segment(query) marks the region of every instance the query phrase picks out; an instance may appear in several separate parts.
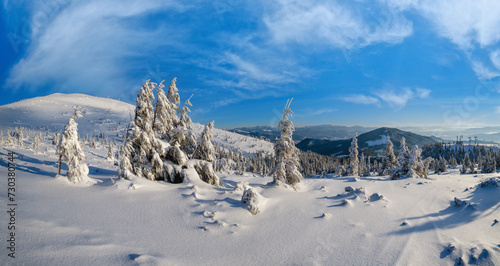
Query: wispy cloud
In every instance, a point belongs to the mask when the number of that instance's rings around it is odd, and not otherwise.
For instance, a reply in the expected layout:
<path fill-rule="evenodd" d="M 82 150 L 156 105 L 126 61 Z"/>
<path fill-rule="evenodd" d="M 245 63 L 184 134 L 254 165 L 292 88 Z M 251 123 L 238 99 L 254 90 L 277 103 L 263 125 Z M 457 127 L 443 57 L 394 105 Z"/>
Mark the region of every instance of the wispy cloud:
<path fill-rule="evenodd" d="M 359 104 L 373 104 L 379 107 L 383 107 L 383 103 L 387 104 L 387 105 L 396 109 L 400 109 L 407 105 L 408 101 L 412 99 L 422 99 L 426 98 L 431 94 L 431 90 L 419 87 L 413 89 L 408 87 L 399 89 L 395 89 L 388 87 L 374 91 L 373 96 L 360 94 L 354 94 L 341 98 L 341 100 L 348 102 Z"/>
<path fill-rule="evenodd" d="M 174 38 L 165 39 L 161 36 L 176 36 L 176 32 L 160 25 L 153 28 L 143 28 L 141 21 L 146 20 L 148 15 L 166 9 L 181 11 L 183 7 L 173 2 L 147 1 L 143 2 L 107 0 L 103 1 L 69 2 L 62 8 L 53 14 L 53 19 L 48 21 L 44 25 L 34 28 L 28 49 L 24 56 L 12 69 L 6 83 L 5 87 L 16 88 L 22 87 L 33 90 L 43 87 L 51 86 L 58 91 L 82 91 L 98 94 L 104 90 L 108 95 L 119 96 L 131 86 L 131 80 L 127 77 L 130 72 L 146 71 L 146 63 L 135 64 L 131 62 L 140 62 L 142 57 L 147 57 L 149 52 L 161 46 L 173 45 Z"/>
<path fill-rule="evenodd" d="M 396 13 L 392 13 L 384 6 L 377 9 L 375 5 L 371 10 L 364 8 L 361 2 L 359 7 L 353 1 L 349 6 L 347 3 L 314 1 L 298 0 L 294 1 L 278 1 L 278 7 L 265 17 L 264 21 L 269 30 L 274 41 L 281 43 L 293 42 L 303 44 L 322 44 L 326 43 L 332 47 L 343 48 L 363 47 L 375 43 L 399 43 L 406 37 L 412 34 L 412 24 L 402 16 Z M 385 15 L 381 20 L 380 12 Z"/>
<path fill-rule="evenodd" d="M 316 110 L 315 110 L 309 113 L 310 116 L 316 116 L 328 113 L 331 113 L 337 111 L 337 109 L 333 108 L 324 108 Z"/>
<path fill-rule="evenodd" d="M 498 76 L 497 70 L 500 70 L 500 64 L 496 64 L 495 58 L 491 57 L 491 62 L 495 65 L 496 70 L 488 67 L 490 63 L 476 55 L 481 53 L 481 51 L 491 52 L 491 49 L 497 47 L 500 40 L 500 6 L 500 2 L 496 0 L 487 0 L 469 1 L 465 0 L 449 1 L 417 0 L 409 0 L 405 1 L 395 0 L 379 0 L 387 3 L 394 8 L 395 12 L 412 9 L 432 23 L 434 31 L 438 34 L 456 45 L 467 54 L 471 62 L 472 67 L 479 79 L 490 79 Z"/>
<path fill-rule="evenodd" d="M 479 61 L 473 61 L 472 64 L 473 69 L 479 79 L 491 79 L 500 76 L 500 72 L 489 67 L 488 67 Z"/>
<path fill-rule="evenodd" d="M 341 100 L 348 102 L 359 104 L 379 104 L 379 102 L 380 102 L 378 98 L 371 96 L 364 95 L 360 94 L 353 94 L 345 97 L 341 97 Z"/>
<path fill-rule="evenodd" d="M 409 100 L 415 96 L 415 94 L 411 89 L 407 88 L 403 88 L 399 90 L 389 89 L 384 89 L 373 93 L 383 101 L 386 102 L 389 106 L 394 107 L 397 109 L 401 109 L 402 108 L 407 104 L 408 100 Z"/>

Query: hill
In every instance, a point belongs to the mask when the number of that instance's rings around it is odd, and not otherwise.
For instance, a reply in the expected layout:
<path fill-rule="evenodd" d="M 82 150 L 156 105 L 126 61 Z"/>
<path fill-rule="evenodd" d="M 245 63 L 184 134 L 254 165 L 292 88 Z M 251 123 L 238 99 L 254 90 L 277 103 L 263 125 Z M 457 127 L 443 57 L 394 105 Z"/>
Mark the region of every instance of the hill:
<path fill-rule="evenodd" d="M 399 149 L 401 138 L 405 137 L 407 145 L 411 147 L 417 144 L 420 148 L 424 145 L 435 143 L 436 139 L 432 137 L 423 136 L 410 132 L 404 131 L 394 128 L 382 127 L 360 135 L 358 137 L 358 143 L 360 154 L 363 153 L 366 155 L 374 155 L 382 152 L 385 148 L 387 140 L 387 136 L 389 135 L 394 145 L 395 150 Z M 319 153 L 325 155 L 329 155 L 340 156 L 349 154 L 349 147 L 351 146 L 352 138 L 343 140 L 336 140 L 314 139 L 307 138 L 299 142 L 296 146 L 300 149 L 305 151 L 307 150 Z"/>
<path fill-rule="evenodd" d="M 67 94 L 58 93 L 24 100 L 6 105 L 0 106 L 0 129 L 6 131 L 15 127 L 22 127 L 33 130 L 46 131 L 50 134 L 62 131 L 76 108 L 84 106 L 83 113 L 83 117 L 77 120 L 80 135 L 85 136 L 102 135 L 107 137 L 120 143 L 123 137 L 123 133 L 129 123 L 134 116 L 135 106 L 124 102 L 112 99 L 92 96 L 83 94 Z M 228 148 L 241 151 L 243 155 L 250 154 L 255 154 L 259 149 L 269 154 L 274 154 L 273 144 L 266 141 L 215 128 L 213 132 L 213 142 Z M 193 131 L 198 137 L 205 126 L 198 123 L 193 123 Z"/>
<path fill-rule="evenodd" d="M 364 133 L 374 129 L 373 127 L 353 126 L 329 125 L 313 125 L 315 126 L 296 127 L 293 137 L 294 141 L 300 141 L 307 138 L 316 139 L 320 139 L 335 140 L 352 138 L 356 134 Z M 279 133 L 276 127 L 264 126 L 256 126 L 254 127 L 245 127 L 230 129 L 229 131 L 238 133 L 244 135 L 260 138 L 262 137 L 271 141 L 273 141 L 277 138 L 279 138 Z"/>

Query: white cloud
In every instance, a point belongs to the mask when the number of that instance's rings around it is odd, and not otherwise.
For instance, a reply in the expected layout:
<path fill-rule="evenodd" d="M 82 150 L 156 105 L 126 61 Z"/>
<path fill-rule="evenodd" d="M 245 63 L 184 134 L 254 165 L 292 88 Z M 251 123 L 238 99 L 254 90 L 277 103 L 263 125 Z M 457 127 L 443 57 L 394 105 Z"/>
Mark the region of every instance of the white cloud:
<path fill-rule="evenodd" d="M 496 50 L 490 53 L 490 59 L 494 66 L 499 70 L 500 70 L 500 50 Z"/>
<path fill-rule="evenodd" d="M 426 98 L 430 95 L 431 91 L 431 90 L 423 88 L 417 87 L 415 90 L 418 97 L 419 98 L 424 99 Z"/>
<path fill-rule="evenodd" d="M 478 61 L 473 61 L 472 64 L 473 69 L 479 79 L 491 79 L 500 76 L 500 73 L 497 71 L 486 66 L 482 63 Z"/>
<path fill-rule="evenodd" d="M 492 48 L 497 46 L 500 40 L 500 1 L 496 0 L 479 0 L 475 1 L 465 0 L 446 0 L 442 1 L 428 0 L 379 0 L 393 8 L 395 13 L 404 10 L 412 10 L 421 15 L 429 21 L 437 34 L 447 39 L 451 42 L 455 44 L 465 52 L 470 60 L 477 77 L 480 79 L 489 79 L 498 76 L 498 72 L 486 66 L 489 62 L 485 62 L 476 55 L 484 51 L 489 53 Z M 496 55 L 492 54 L 491 61 L 499 71 L 500 69 L 500 60 L 496 60 Z"/>
<path fill-rule="evenodd" d="M 143 2 L 110 0 L 105 1 L 68 2 L 63 8 L 55 10 L 52 14 L 53 18 L 33 28 L 33 32 L 27 52 L 24 56 L 12 69 L 6 83 L 6 87 L 18 88 L 23 86 L 31 89 L 35 89 L 49 85 L 58 91 L 68 91 L 77 90 L 97 93 L 105 89 L 109 91 L 105 94 L 121 95 L 131 85 L 126 73 L 132 71 L 146 71 L 147 63 L 134 64 L 129 60 L 140 58 L 150 51 L 162 45 L 172 45 L 171 39 L 163 36 L 176 36 L 172 31 L 161 27 L 146 30 L 130 20 L 135 19 L 163 9 L 183 9 L 172 2 L 148 1 Z"/>
<path fill-rule="evenodd" d="M 409 99 L 413 98 L 415 94 L 414 95 L 413 91 L 408 88 L 404 88 L 400 90 L 385 89 L 374 93 L 374 94 L 389 105 L 398 109 L 403 108 L 407 103 Z"/>
<path fill-rule="evenodd" d="M 366 12 L 366 8 L 336 2 L 306 1 L 297 0 L 295 1 L 280 1 L 279 6 L 275 12 L 265 17 L 264 21 L 270 32 L 274 40 L 278 43 L 296 42 L 302 44 L 321 44 L 325 43 L 337 48 L 344 48 L 363 47 L 375 43 L 399 43 L 406 37 L 412 34 L 412 25 L 403 17 L 395 13 L 390 13 L 388 9 L 383 7 L 379 10 L 374 9 Z"/>
<path fill-rule="evenodd" d="M 398 109 L 404 108 L 410 99 L 422 99 L 426 98 L 431 94 L 431 90 L 423 88 L 418 87 L 414 89 L 408 88 L 402 88 L 397 90 L 390 88 L 386 88 L 373 92 L 373 96 L 358 94 L 349 95 L 349 96 L 341 98 L 344 101 L 359 104 L 374 104 L 380 107 L 384 106 L 380 103 L 384 102 L 391 107 Z"/>
<path fill-rule="evenodd" d="M 482 47 L 486 47 L 496 43 L 500 40 L 500 9 L 500 2 L 496 0 L 479 0 L 475 1 L 463 0 L 449 0 L 445 1 L 423 0 L 409 0 L 401 2 L 400 0 L 380 0 L 395 8 L 402 10 L 409 9 L 413 9 L 420 13 L 427 19 L 432 22 L 437 32 L 438 33 L 464 49 L 470 49 L 474 44 L 478 44 Z"/>
<path fill-rule="evenodd" d="M 331 108 L 324 108 L 322 109 L 316 110 L 309 113 L 309 115 L 314 116 L 323 115 L 321 114 L 329 113 L 337 111 L 337 109 Z"/>
<path fill-rule="evenodd" d="M 344 97 L 340 98 L 344 101 L 353 103 L 362 104 L 378 104 L 380 100 L 372 96 L 368 96 L 360 94 L 354 94 L 346 97 Z"/>

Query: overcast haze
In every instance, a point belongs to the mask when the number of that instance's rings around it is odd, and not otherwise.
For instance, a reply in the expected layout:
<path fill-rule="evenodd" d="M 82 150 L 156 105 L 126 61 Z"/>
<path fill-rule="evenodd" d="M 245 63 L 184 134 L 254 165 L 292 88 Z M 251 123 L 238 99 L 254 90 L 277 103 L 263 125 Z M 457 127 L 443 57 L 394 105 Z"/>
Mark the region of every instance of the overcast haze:
<path fill-rule="evenodd" d="M 259 125 L 275 125 L 288 98 L 295 98 L 291 106 L 295 114 L 293 120 L 296 125 L 334 124 L 376 126 L 405 126 L 436 125 L 450 127 L 470 127 L 500 125 L 500 77 L 500 1 L 399 1 L 395 0 L 361 1 L 120 1 L 116 0 L 92 1 L 6 1 L 2 5 L 0 48 L 3 52 L 0 67 L 2 97 L 0 104 L 57 92 L 80 93 L 114 98 L 133 103 L 141 84 L 147 79 L 157 82 L 177 77 L 182 101 L 193 94 L 193 121 L 204 123 L 214 120 L 217 127 L 229 127 Z"/>

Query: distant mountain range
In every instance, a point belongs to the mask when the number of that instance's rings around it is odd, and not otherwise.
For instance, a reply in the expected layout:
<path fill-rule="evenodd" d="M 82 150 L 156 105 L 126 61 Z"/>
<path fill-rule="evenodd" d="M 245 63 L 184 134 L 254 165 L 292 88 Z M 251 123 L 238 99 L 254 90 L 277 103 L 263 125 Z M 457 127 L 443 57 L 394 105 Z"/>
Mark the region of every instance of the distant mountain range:
<path fill-rule="evenodd" d="M 411 132 L 404 131 L 394 128 L 383 127 L 362 134 L 357 137 L 360 154 L 363 153 L 366 155 L 374 155 L 383 152 L 386 146 L 387 140 L 387 136 L 389 136 L 394 145 L 394 150 L 397 151 L 400 147 L 400 141 L 403 136 L 406 140 L 407 147 L 412 147 L 417 144 L 420 148 L 424 145 L 431 144 L 442 140 L 438 138 L 419 135 Z M 306 138 L 295 145 L 300 149 L 304 151 L 308 150 L 325 155 L 341 156 L 349 154 L 349 148 L 351 145 L 352 139 L 334 140 L 320 139 Z"/>
<path fill-rule="evenodd" d="M 329 125 L 315 125 L 317 126 L 296 127 L 293 137 L 294 141 L 298 142 L 307 138 L 316 139 L 336 140 L 352 138 L 356 134 L 361 134 L 375 129 L 375 127 L 351 126 Z M 244 127 L 227 130 L 229 131 L 244 135 L 261 138 L 262 137 L 274 142 L 275 138 L 279 138 L 279 133 L 276 127 L 264 126 L 256 126 L 254 127 Z"/>

